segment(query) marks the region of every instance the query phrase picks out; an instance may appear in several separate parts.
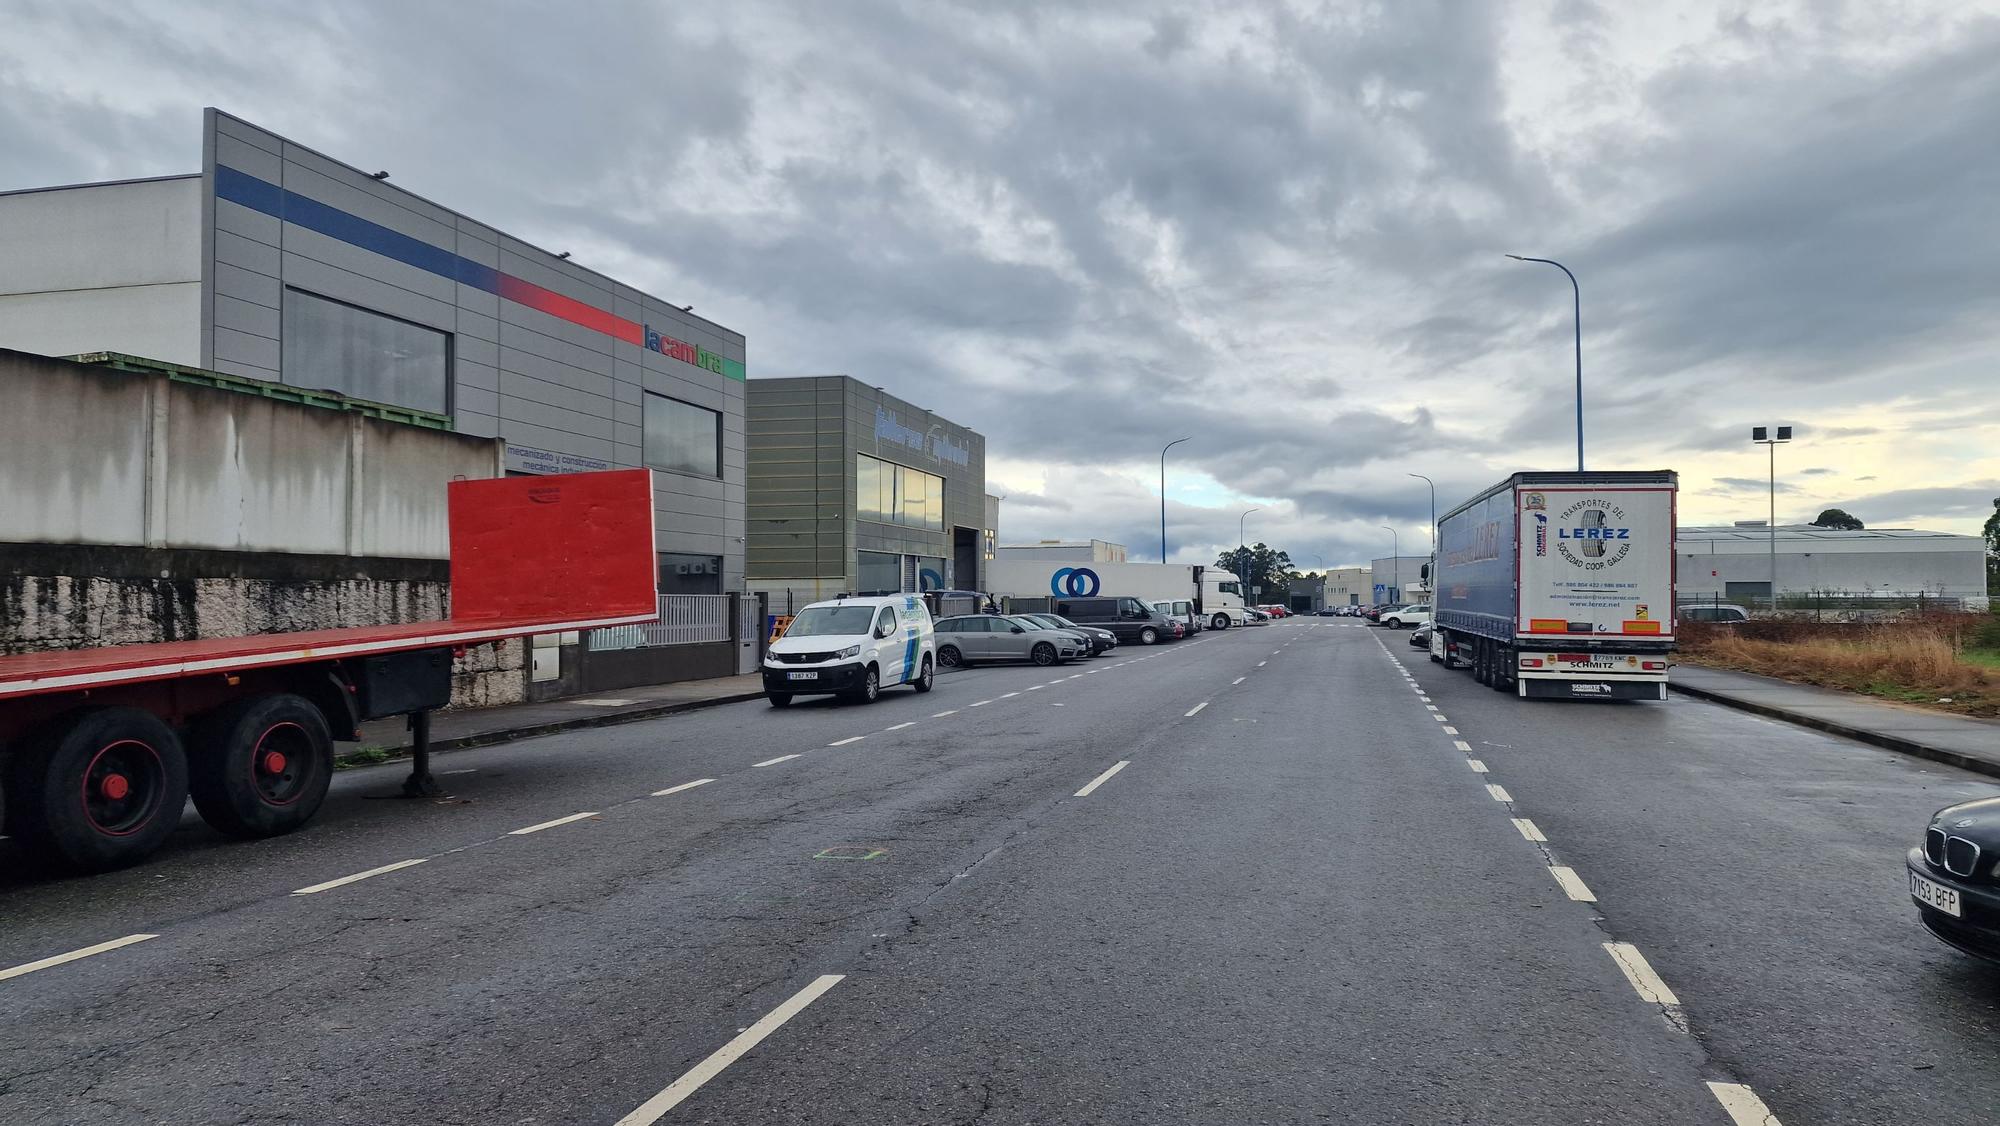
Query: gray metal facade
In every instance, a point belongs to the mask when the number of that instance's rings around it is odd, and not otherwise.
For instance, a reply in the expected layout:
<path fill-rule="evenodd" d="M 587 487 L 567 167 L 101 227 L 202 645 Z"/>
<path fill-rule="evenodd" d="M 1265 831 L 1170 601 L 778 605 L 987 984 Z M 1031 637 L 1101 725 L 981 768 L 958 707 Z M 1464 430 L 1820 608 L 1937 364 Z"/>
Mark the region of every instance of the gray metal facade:
<path fill-rule="evenodd" d="M 642 424 L 644 392 L 668 396 L 721 414 L 720 477 L 659 470 L 654 474 L 658 551 L 722 557 L 722 590 L 742 589 L 744 568 L 745 440 L 745 337 L 212 108 L 207 113 L 203 147 L 202 366 L 282 382 L 284 293 L 291 289 L 449 334 L 448 412 L 454 430 L 508 441 L 510 468 L 528 470 L 634 467 L 645 464 Z"/>
<path fill-rule="evenodd" d="M 747 570 L 749 589 L 815 591 L 818 597 L 858 589 L 860 552 L 947 560 L 946 587 L 984 590 L 986 509 L 983 436 L 845 375 L 750 380 L 747 386 L 748 441 Z M 864 455 L 943 478 L 944 526 L 936 531 L 860 519 L 857 496 L 858 457 Z M 970 537 L 970 556 L 962 554 L 963 536 Z M 974 572 L 966 575 L 963 560 L 969 558 Z"/>

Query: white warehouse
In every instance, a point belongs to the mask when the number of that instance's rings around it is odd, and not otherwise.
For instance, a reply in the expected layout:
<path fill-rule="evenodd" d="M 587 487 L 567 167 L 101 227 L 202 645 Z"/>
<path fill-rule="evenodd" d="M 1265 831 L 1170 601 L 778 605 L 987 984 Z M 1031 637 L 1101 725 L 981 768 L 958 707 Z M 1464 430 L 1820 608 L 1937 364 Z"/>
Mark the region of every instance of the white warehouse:
<path fill-rule="evenodd" d="M 1846 531 L 1807 525 L 1780 525 L 1774 529 L 1759 521 L 1726 526 L 1690 526 L 1677 528 L 1678 597 L 1683 603 L 1712 600 L 1754 605 L 1771 597 L 1773 543 L 1779 596 L 1815 594 L 1861 597 L 1922 596 L 1984 604 L 1987 597 L 1984 541 L 1976 536 L 1893 528 Z"/>

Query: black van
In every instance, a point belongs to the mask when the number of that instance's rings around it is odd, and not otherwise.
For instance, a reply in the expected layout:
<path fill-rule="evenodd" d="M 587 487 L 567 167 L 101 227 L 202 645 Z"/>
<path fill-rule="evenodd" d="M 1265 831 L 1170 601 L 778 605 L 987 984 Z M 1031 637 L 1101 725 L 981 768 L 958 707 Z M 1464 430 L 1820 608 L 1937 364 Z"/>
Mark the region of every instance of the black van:
<path fill-rule="evenodd" d="M 1166 618 L 1141 599 L 1126 597 L 1055 598 L 1053 612 L 1078 624 L 1103 628 L 1115 633 L 1121 644 L 1134 643 L 1149 645 L 1176 637 L 1173 628 Z"/>

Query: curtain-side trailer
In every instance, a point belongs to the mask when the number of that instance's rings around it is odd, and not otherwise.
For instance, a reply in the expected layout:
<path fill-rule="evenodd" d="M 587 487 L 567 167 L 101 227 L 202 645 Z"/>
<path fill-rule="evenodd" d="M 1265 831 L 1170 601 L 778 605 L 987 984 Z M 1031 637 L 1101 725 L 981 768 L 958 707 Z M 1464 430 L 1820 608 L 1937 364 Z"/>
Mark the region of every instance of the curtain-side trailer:
<path fill-rule="evenodd" d="M 1479 682 L 1523 697 L 1575 699 L 1665 699 L 1676 629 L 1674 605 L 1677 476 L 1673 471 L 1522 472 L 1487 489 L 1440 517 L 1431 658 L 1452 667 L 1469 667 Z"/>

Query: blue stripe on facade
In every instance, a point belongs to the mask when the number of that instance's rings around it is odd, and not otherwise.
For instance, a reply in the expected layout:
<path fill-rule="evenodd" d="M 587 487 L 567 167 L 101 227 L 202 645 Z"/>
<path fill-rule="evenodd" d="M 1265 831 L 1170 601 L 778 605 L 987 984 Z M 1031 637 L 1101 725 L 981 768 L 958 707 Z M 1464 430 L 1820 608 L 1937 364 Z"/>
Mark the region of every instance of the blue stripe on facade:
<path fill-rule="evenodd" d="M 497 295 L 499 291 L 499 270 L 367 220 L 229 167 L 217 164 L 215 172 L 215 190 L 218 197 L 417 268 Z"/>

